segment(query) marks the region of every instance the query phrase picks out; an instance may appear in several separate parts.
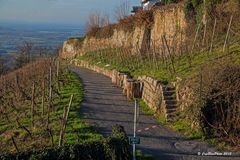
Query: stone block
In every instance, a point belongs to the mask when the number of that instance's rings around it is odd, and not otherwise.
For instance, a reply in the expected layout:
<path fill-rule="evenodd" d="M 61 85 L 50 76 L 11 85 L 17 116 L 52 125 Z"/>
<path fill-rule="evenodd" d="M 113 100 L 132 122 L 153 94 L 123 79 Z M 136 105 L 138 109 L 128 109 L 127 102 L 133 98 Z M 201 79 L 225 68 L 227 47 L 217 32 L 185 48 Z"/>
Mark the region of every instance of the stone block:
<path fill-rule="evenodd" d="M 134 98 L 133 91 L 133 86 L 134 80 L 132 79 L 128 79 L 125 83 L 125 85 L 123 86 L 125 86 L 127 98 L 130 99 Z"/>

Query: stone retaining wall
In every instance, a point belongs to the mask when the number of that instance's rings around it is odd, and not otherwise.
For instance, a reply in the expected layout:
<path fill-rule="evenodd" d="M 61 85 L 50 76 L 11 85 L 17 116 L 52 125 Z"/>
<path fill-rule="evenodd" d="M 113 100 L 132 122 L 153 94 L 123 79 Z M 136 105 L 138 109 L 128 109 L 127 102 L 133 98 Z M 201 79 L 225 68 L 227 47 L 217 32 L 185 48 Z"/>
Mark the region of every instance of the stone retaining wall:
<path fill-rule="evenodd" d="M 153 79 L 154 78 L 144 76 L 143 77 L 139 77 L 139 78 L 143 83 L 144 85 L 142 93 L 142 98 L 147 105 L 152 109 L 157 112 L 164 112 L 163 105 L 163 93 L 161 81 Z"/>
<path fill-rule="evenodd" d="M 153 79 L 153 78 L 145 76 L 140 77 L 136 80 L 132 79 L 132 77 L 125 73 L 122 73 L 116 70 L 112 70 L 94 65 L 89 63 L 89 62 L 77 60 L 72 60 L 72 64 L 76 66 L 83 67 L 104 75 L 110 78 L 111 79 L 113 84 L 123 89 L 123 94 L 127 96 L 128 99 L 139 98 L 140 98 L 153 110 L 158 114 L 159 113 L 163 113 L 166 115 L 167 119 L 171 117 L 168 116 L 168 105 L 166 99 L 165 93 L 166 87 L 161 81 Z"/>
<path fill-rule="evenodd" d="M 70 62 L 76 66 L 82 67 L 92 70 L 96 72 L 104 75 L 110 78 L 112 78 L 112 73 L 113 71 L 105 69 L 106 68 L 99 67 L 95 65 L 91 65 L 90 63 L 84 61 L 72 60 L 72 62 Z"/>

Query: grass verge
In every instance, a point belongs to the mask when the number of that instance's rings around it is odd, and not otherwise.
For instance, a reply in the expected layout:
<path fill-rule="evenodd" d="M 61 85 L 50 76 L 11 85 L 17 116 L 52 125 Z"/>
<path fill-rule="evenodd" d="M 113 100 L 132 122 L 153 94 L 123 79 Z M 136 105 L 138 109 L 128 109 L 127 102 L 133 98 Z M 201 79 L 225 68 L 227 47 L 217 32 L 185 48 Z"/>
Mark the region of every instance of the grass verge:
<path fill-rule="evenodd" d="M 82 119 L 81 110 L 81 103 L 83 99 L 83 90 L 82 85 L 79 78 L 76 74 L 71 72 L 67 69 L 63 67 L 60 72 L 59 78 L 62 82 L 60 86 L 59 91 L 57 91 L 57 81 L 54 76 L 52 82 L 52 86 L 53 90 L 52 95 L 52 100 L 53 100 L 49 114 L 49 124 L 47 128 L 48 97 L 48 89 L 46 89 L 44 104 L 44 107 L 42 107 L 42 95 L 37 93 L 35 101 L 36 103 L 34 111 L 34 127 L 32 126 L 31 121 L 30 109 L 31 103 L 27 100 L 18 99 L 17 104 L 18 108 L 14 108 L 9 104 L 8 108 L 3 108 L 5 113 L 0 115 L 1 118 L 0 123 L 0 152 L 4 153 L 22 151 L 32 149 L 42 149 L 50 147 L 54 147 L 58 146 L 59 139 L 61 127 L 61 120 L 63 116 L 64 108 L 66 106 L 68 106 L 69 101 L 72 94 L 74 95 L 68 118 L 66 130 L 64 138 L 64 144 L 70 144 L 83 143 L 93 141 L 97 141 L 102 139 L 102 135 L 98 133 L 86 123 Z M 36 83 L 36 89 L 41 91 L 41 84 Z M 17 123 L 16 115 L 18 115 L 18 120 L 20 125 Z M 13 142 L 12 137 L 14 138 L 15 144 Z"/>
<path fill-rule="evenodd" d="M 222 65 L 229 63 L 240 64 L 240 49 L 239 45 L 231 45 L 226 52 L 222 52 L 222 48 L 216 48 L 210 53 L 207 51 L 201 51 L 190 55 L 186 54 L 175 56 L 171 61 L 170 59 L 166 60 L 160 58 L 152 57 L 148 55 L 134 55 L 130 52 L 126 50 L 117 48 L 113 49 L 107 49 L 101 50 L 94 52 L 89 52 L 84 55 L 77 58 L 78 59 L 87 61 L 98 66 L 110 69 L 115 69 L 119 71 L 128 73 L 135 78 L 139 76 L 145 75 L 169 82 L 175 81 L 177 76 L 183 79 L 188 79 L 197 76 L 205 66 L 210 66 L 215 63 Z M 142 104 L 142 109 L 146 114 L 153 115 L 160 122 L 168 126 L 174 130 L 190 138 L 194 139 L 198 139 L 205 140 L 214 144 L 220 143 L 213 139 L 206 139 L 201 129 L 194 129 L 192 121 L 187 117 L 187 113 L 179 113 L 179 117 L 177 117 L 175 121 L 171 122 L 166 122 L 165 116 L 159 115 L 154 115 L 154 111 L 149 110 L 146 105 Z M 223 148 L 224 144 L 219 147 Z"/>
<path fill-rule="evenodd" d="M 207 139 L 200 128 L 196 128 L 194 129 L 191 127 L 192 123 L 190 122 L 193 122 L 189 120 L 185 117 L 180 117 L 179 115 L 175 121 L 171 122 L 167 122 L 167 121 L 164 115 L 160 114 L 155 114 L 154 110 L 153 110 L 150 108 L 148 106 L 143 100 L 140 100 L 139 103 L 140 110 L 145 114 L 151 116 L 152 116 L 161 124 L 166 126 L 170 128 L 174 131 L 179 133 L 191 139 L 193 139 L 202 140 L 207 142 L 210 144 L 214 145 L 220 151 L 230 151 L 233 149 L 229 144 L 225 142 L 215 138 Z M 148 160 L 152 158 L 153 160 L 157 159 L 150 154 L 146 154 L 140 150 L 138 152 L 140 159 L 143 157 L 147 156 Z"/>
<path fill-rule="evenodd" d="M 143 150 L 137 150 L 136 152 L 136 156 L 137 160 L 159 160 L 159 158 L 157 158 L 150 154 L 142 151 Z"/>
<path fill-rule="evenodd" d="M 228 53 L 223 53 L 221 48 L 215 49 L 212 53 L 208 53 L 208 51 L 204 51 L 199 53 L 192 54 L 191 56 L 187 54 L 180 55 L 174 57 L 172 62 L 169 60 L 164 60 L 164 59 L 147 56 L 133 55 L 127 50 L 122 49 L 118 48 L 110 49 L 105 49 L 93 52 L 87 52 L 85 55 L 77 57 L 77 59 L 84 60 L 102 67 L 106 67 L 107 63 L 109 66 L 107 68 L 129 73 L 135 78 L 139 76 L 144 75 L 150 76 L 158 79 L 170 82 L 176 80 L 176 77 L 187 78 L 197 74 L 201 71 L 202 67 L 209 64 L 214 61 L 218 61 L 219 63 L 223 63 L 226 61 L 231 61 L 232 63 L 236 63 L 240 64 L 240 56 L 239 52 L 240 50 L 239 46 L 230 46 Z M 175 71 L 172 70 L 174 66 Z"/>
<path fill-rule="evenodd" d="M 102 138 L 102 136 L 95 131 L 85 122 L 81 119 L 82 116 L 80 110 L 81 103 L 83 99 L 83 88 L 80 79 L 75 73 L 68 71 L 67 70 L 65 75 L 63 75 L 66 81 L 67 81 L 65 86 L 63 86 L 62 90 L 61 90 L 59 98 L 55 99 L 54 105 L 57 106 L 57 110 L 54 115 L 53 121 L 57 121 L 57 118 L 62 117 L 64 109 L 64 108 L 68 103 L 72 94 L 74 95 L 72 105 L 70 109 L 67 125 L 65 137 L 65 143 L 70 144 L 78 143 L 82 143 L 86 141 L 93 141 L 98 140 Z M 60 125 L 54 125 L 53 123 L 54 130 L 60 131 Z M 58 143 L 59 137 L 60 136 L 56 135 L 54 137 L 54 141 Z"/>

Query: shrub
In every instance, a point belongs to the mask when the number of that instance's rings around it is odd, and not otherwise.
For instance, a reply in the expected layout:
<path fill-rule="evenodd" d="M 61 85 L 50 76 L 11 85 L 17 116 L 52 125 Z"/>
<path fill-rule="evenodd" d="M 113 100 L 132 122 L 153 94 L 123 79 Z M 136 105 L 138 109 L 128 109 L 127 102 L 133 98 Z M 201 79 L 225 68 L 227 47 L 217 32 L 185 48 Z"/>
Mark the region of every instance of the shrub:
<path fill-rule="evenodd" d="M 71 37 L 67 40 L 67 44 L 72 44 L 78 48 L 76 49 L 80 49 L 82 47 L 85 37 Z"/>
<path fill-rule="evenodd" d="M 224 16 L 228 15 L 229 14 L 236 14 L 233 12 L 238 12 L 239 8 L 239 1 L 235 0 L 224 1 L 220 0 L 206 0 L 205 3 L 205 7 L 204 5 L 204 1 L 202 0 L 187 0 L 185 4 L 184 10 L 187 17 L 188 18 L 196 18 L 197 22 L 200 22 L 200 20 L 202 17 L 204 11 L 206 11 L 206 14 L 212 19 L 218 18 L 220 19 Z"/>
<path fill-rule="evenodd" d="M 219 65 L 209 68 L 203 70 L 203 78 L 202 101 L 202 124 L 203 130 L 207 136 L 211 136 L 219 138 L 229 138 L 236 141 L 240 141 L 240 115 L 239 111 L 240 97 L 240 65 L 228 64 L 223 66 Z"/>
<path fill-rule="evenodd" d="M 184 10 L 185 14 L 187 19 L 192 18 L 190 17 L 196 14 L 195 12 L 195 9 L 191 0 L 189 0 L 185 3 Z"/>
<path fill-rule="evenodd" d="M 114 29 L 117 29 L 122 30 L 126 32 L 130 32 L 133 31 L 136 26 L 140 26 L 145 25 L 150 28 L 153 22 L 153 11 L 139 11 L 133 16 L 128 16 L 124 18 L 120 19 L 118 24 L 112 24 L 102 27 L 93 27 L 87 32 L 87 36 L 89 37 L 102 38 L 107 38 L 111 37 L 114 33 Z"/>
<path fill-rule="evenodd" d="M 108 38 L 112 36 L 114 32 L 115 25 L 111 24 L 113 25 L 108 25 L 104 27 L 100 28 L 95 27 L 91 28 L 91 29 L 87 34 L 88 37 L 103 38 Z"/>
<path fill-rule="evenodd" d="M 232 64 L 226 64 L 222 65 L 212 65 L 211 68 L 207 67 L 203 69 L 201 74 L 202 80 L 199 80 L 199 76 L 194 80 L 195 82 L 192 86 L 195 91 L 195 96 L 197 96 L 199 100 L 195 102 L 195 106 L 191 107 L 191 115 L 193 119 L 197 119 L 200 123 L 202 130 L 206 137 L 213 138 L 223 139 L 229 142 L 235 146 L 239 144 L 240 140 L 240 77 L 240 65 Z"/>
<path fill-rule="evenodd" d="M 84 41 L 85 37 L 71 37 L 68 39 L 69 41 L 73 40 Z"/>
<path fill-rule="evenodd" d="M 112 154 L 112 159 L 121 160 L 127 160 L 131 158 L 130 149 L 129 141 L 127 136 L 126 132 L 125 132 L 123 127 L 119 125 L 115 125 L 117 126 L 113 126 L 112 130 L 112 134 L 111 137 L 113 137 L 109 140 L 110 148 L 111 150 L 115 152 L 116 153 Z M 117 140 L 120 139 L 121 141 Z"/>
<path fill-rule="evenodd" d="M 165 4 L 176 3 L 180 2 L 180 0 L 164 0 L 164 2 Z"/>
<path fill-rule="evenodd" d="M 194 19 L 199 23 L 201 21 L 203 13 L 203 0 L 187 0 L 186 4 L 185 2 L 184 11 L 187 19 Z"/>
<path fill-rule="evenodd" d="M 87 142 L 82 144 L 68 145 L 60 147 L 52 148 L 47 149 L 39 151 L 29 151 L 21 152 L 13 154 L 8 154 L 0 155 L 0 159 L 3 160 L 15 160 L 19 159 L 30 160 L 43 160 L 47 159 L 70 160 L 78 159 L 85 160 L 111 160 L 109 159 L 116 160 L 126 160 L 130 159 L 131 154 L 130 150 L 130 146 L 125 132 L 122 126 L 118 126 L 113 127 L 113 132 L 112 136 L 102 140 L 96 141 Z"/>

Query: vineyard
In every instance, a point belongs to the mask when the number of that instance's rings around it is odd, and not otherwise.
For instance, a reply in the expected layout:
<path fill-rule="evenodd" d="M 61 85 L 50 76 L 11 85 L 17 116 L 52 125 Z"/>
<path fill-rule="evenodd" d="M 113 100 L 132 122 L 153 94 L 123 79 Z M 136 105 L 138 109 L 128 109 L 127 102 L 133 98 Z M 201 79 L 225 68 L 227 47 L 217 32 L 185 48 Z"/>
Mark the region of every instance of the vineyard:
<path fill-rule="evenodd" d="M 131 49 L 125 48 L 113 48 L 101 49 L 87 53 L 77 58 L 108 69 L 114 69 L 128 74 L 137 79 L 139 76 L 146 75 L 163 81 L 171 86 L 171 82 L 175 82 L 180 79 L 182 88 L 186 83 L 193 92 L 189 93 L 194 95 L 193 104 L 185 108 L 185 111 L 179 111 L 175 122 L 169 125 L 176 130 L 182 132 L 185 136 L 210 139 L 216 144 L 221 144 L 220 148 L 229 145 L 238 151 L 240 139 L 239 134 L 240 129 L 239 112 L 239 92 L 240 46 L 239 48 L 240 40 L 237 31 L 236 23 L 231 24 L 232 18 L 230 16 L 229 23 L 221 27 L 225 28 L 228 32 L 224 33 L 213 24 L 213 33 L 205 35 L 210 28 L 198 26 L 194 39 L 191 43 L 186 43 L 181 45 L 182 50 L 178 51 L 176 46 L 170 46 L 168 41 L 165 36 L 161 36 L 163 41 L 162 46 L 156 46 L 143 53 L 139 51 L 133 55 Z M 191 122 L 197 122 L 198 126 L 192 130 L 191 126 Z"/>
<path fill-rule="evenodd" d="M 81 115 L 79 110 L 83 95 L 82 87 L 79 78 L 74 74 L 68 71 L 68 69 L 61 64 L 59 60 L 51 58 L 42 58 L 23 66 L 23 67 L 8 74 L 0 77 L 0 152 L 17 152 L 29 149 L 42 149 L 48 147 L 60 146 L 64 144 L 68 144 L 79 143 L 84 141 L 101 139 L 100 135 L 95 133 L 91 128 L 80 119 Z"/>
<path fill-rule="evenodd" d="M 198 74 L 202 67 L 211 63 L 212 62 L 218 62 L 222 64 L 226 62 L 231 63 L 240 64 L 239 58 L 240 46 L 239 48 L 240 41 L 239 34 L 239 12 L 237 12 L 237 3 L 229 4 L 227 8 L 225 3 L 223 6 L 219 7 L 212 7 L 210 11 L 206 12 L 206 17 L 201 17 L 200 21 L 196 21 L 200 17 L 196 17 L 199 13 L 195 10 L 199 4 L 195 0 L 196 4 L 195 9 L 190 7 L 188 12 L 194 12 L 196 15 L 187 18 L 188 25 L 185 33 L 176 32 L 172 37 L 165 33 L 154 39 L 149 39 L 140 46 L 129 47 L 121 46 L 116 47 L 110 45 L 103 48 L 100 44 L 100 47 L 94 46 L 94 50 L 89 51 L 87 50 L 85 55 L 78 57 L 81 59 L 90 61 L 96 64 L 104 66 L 106 65 L 117 70 L 130 73 L 137 78 L 140 75 L 146 75 L 163 80 L 170 81 L 176 80 L 176 77 L 187 78 L 195 73 Z M 133 25 L 133 19 L 141 24 L 136 24 L 134 25 L 139 26 L 148 22 L 151 27 L 152 19 L 147 16 L 149 12 L 140 12 L 132 16 L 126 17 L 124 20 L 130 19 L 127 24 Z M 98 35 L 103 35 L 106 37 L 111 37 L 112 32 L 104 31 L 112 25 L 110 25 L 100 29 L 96 34 L 95 38 L 102 38 Z M 185 7 L 189 5 L 192 6 L 193 1 L 189 0 Z M 89 31 L 90 36 L 94 37 Z M 127 25 L 126 28 L 132 28 Z M 147 22 L 142 21 L 147 19 Z M 214 15 L 207 15 L 211 13 Z M 120 22 L 118 25 L 122 25 Z M 149 35 L 151 37 L 150 32 Z"/>
<path fill-rule="evenodd" d="M 0 154 L 0 159 L 5 160 L 9 160 L 9 159 L 13 160 L 18 159 L 30 160 L 34 159 L 41 160 L 51 159 L 66 160 L 73 160 L 77 159 L 86 160 L 108 160 L 119 159 L 126 160 L 130 159 L 131 156 L 130 147 L 129 143 L 128 138 L 122 126 L 116 125 L 112 127 L 112 132 L 111 136 L 97 140 L 97 139 L 90 141 L 86 143 L 80 143 L 68 145 L 66 145 L 59 147 L 53 147 L 42 150 L 29 150 L 21 152 L 15 153 L 9 153 L 1 155 Z"/>

